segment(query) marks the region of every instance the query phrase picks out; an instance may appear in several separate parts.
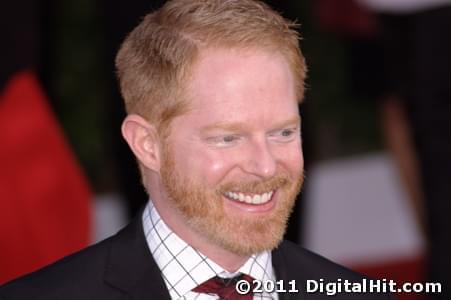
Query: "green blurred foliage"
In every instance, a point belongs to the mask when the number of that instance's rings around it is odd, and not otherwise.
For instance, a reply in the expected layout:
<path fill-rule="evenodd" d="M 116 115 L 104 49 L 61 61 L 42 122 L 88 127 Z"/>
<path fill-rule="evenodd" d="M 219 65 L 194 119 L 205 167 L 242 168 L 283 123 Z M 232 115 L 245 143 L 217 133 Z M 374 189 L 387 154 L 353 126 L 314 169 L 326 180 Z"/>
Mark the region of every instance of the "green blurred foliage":
<path fill-rule="evenodd" d="M 50 85 L 52 89 L 56 110 L 67 135 L 83 167 L 96 191 L 102 191 L 110 188 L 112 180 L 112 172 L 111 155 L 108 149 L 110 144 L 107 137 L 108 112 L 108 88 L 109 84 L 108 70 L 104 56 L 105 37 L 95 0 L 80 0 L 78 1 L 64 1 L 56 2 L 50 22 L 50 39 L 52 47 L 50 61 Z"/>

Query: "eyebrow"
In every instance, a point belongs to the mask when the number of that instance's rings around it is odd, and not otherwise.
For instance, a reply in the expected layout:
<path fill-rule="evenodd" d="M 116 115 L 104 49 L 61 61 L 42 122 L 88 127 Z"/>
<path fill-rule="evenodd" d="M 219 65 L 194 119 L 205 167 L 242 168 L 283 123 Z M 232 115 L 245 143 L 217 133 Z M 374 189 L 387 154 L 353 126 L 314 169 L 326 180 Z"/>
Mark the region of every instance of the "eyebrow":
<path fill-rule="evenodd" d="M 210 131 L 214 130 L 235 131 L 242 131 L 246 129 L 245 123 L 241 122 L 235 122 L 231 123 L 223 122 L 218 122 L 204 127 L 199 131 L 204 134 Z M 291 118 L 283 121 L 279 123 L 274 126 L 275 129 L 281 128 L 292 125 L 299 124 L 301 120 L 299 115 L 296 116 Z"/>

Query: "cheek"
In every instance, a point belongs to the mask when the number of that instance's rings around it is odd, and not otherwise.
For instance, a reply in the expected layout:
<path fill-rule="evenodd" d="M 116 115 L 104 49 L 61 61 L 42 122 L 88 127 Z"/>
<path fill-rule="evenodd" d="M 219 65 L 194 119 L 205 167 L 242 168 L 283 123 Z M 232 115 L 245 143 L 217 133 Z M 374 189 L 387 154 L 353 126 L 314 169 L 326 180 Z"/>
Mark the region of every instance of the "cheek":
<path fill-rule="evenodd" d="M 235 165 L 236 167 L 236 162 L 233 155 L 228 155 L 220 151 L 213 154 L 205 156 L 203 161 L 204 165 L 205 173 L 206 177 L 204 178 L 206 183 L 210 186 L 216 185 L 222 182 L 225 177 L 232 171 Z"/>
<path fill-rule="evenodd" d="M 295 177 L 301 175 L 303 172 L 304 166 L 304 162 L 302 149 L 299 145 L 299 147 L 293 147 L 289 149 L 285 149 L 282 151 L 278 153 L 279 157 L 279 161 L 283 168 L 288 171 L 291 175 Z"/>
<path fill-rule="evenodd" d="M 208 186 L 214 186 L 220 183 L 224 178 L 236 164 L 234 160 L 233 156 L 220 151 L 214 151 L 209 149 L 205 150 L 196 149 L 195 151 L 183 151 L 184 158 L 186 158 L 183 163 L 178 165 L 183 167 L 184 171 L 193 179 L 203 182 Z"/>

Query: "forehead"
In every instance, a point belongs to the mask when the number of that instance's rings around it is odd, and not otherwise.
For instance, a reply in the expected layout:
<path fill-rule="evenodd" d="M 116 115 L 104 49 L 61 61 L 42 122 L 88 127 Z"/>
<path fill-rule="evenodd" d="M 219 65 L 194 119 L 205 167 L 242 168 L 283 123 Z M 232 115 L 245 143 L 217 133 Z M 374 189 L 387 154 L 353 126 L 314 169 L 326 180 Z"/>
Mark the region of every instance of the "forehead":
<path fill-rule="evenodd" d="M 209 119 L 219 118 L 240 119 L 251 117 L 255 114 L 269 116 L 281 115 L 280 117 L 289 114 L 288 118 L 292 118 L 297 112 L 297 106 L 294 77 L 286 59 L 279 53 L 253 49 L 209 49 L 201 52 L 199 58 L 192 68 L 191 76 L 186 89 L 189 100 L 190 114 Z"/>

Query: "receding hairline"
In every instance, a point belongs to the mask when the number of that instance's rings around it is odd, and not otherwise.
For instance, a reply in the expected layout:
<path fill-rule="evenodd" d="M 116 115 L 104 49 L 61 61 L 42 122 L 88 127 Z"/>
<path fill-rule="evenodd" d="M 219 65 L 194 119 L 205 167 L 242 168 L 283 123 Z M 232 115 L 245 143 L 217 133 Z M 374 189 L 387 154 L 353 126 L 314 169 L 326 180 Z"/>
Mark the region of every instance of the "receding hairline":
<path fill-rule="evenodd" d="M 296 30 L 297 26 L 295 22 L 285 19 L 268 5 L 259 1 L 240 1 L 236 0 L 224 1 L 217 0 L 207 1 L 169 1 L 161 8 L 145 16 L 142 21 L 125 40 L 131 40 L 128 59 L 140 57 L 141 61 L 135 63 L 137 77 L 146 77 L 146 69 L 140 67 L 148 61 L 155 63 L 162 69 L 154 69 L 153 73 L 179 75 L 178 79 L 174 77 L 155 76 L 153 80 L 171 80 L 166 82 L 169 86 L 162 89 L 175 91 L 180 90 L 186 81 L 183 70 L 191 69 L 197 59 L 198 53 L 209 47 L 240 48 L 250 47 L 261 48 L 279 48 L 280 52 L 287 60 L 292 70 L 297 88 L 297 97 L 299 101 L 303 95 L 303 84 L 306 69 L 302 54 L 298 46 L 299 35 Z M 127 111 L 137 113 L 143 103 L 148 101 L 135 101 L 133 96 L 127 97 L 123 96 L 126 101 Z M 147 98 L 159 90 L 161 91 L 161 83 L 159 88 L 153 88 L 150 93 L 141 94 L 141 100 L 147 94 Z M 143 58 L 150 55 L 158 57 L 157 60 Z M 143 49 L 158 51 L 144 54 Z M 139 93 L 128 92 L 124 94 L 140 95 Z M 124 63 L 116 63 L 129 70 Z M 147 89 L 142 85 L 138 91 Z M 164 92 L 159 96 L 169 94 Z M 251 13 L 256 17 L 250 17 Z M 145 70 L 141 74 L 139 70 Z"/>

